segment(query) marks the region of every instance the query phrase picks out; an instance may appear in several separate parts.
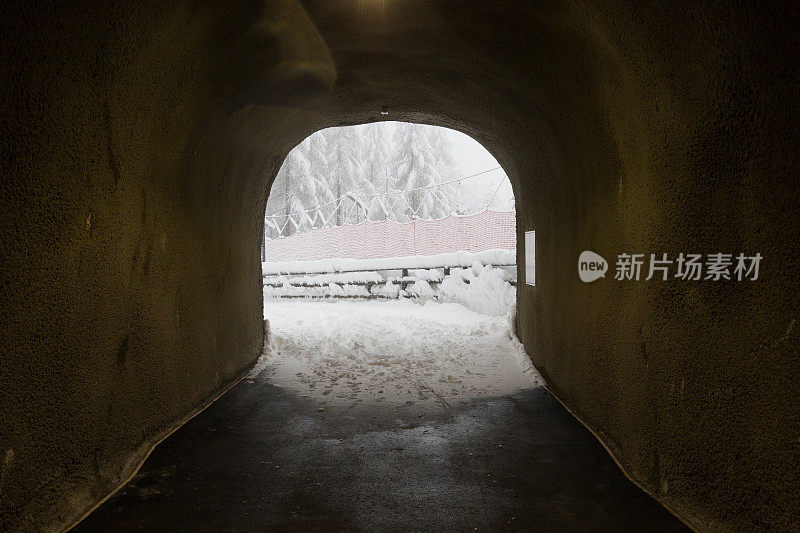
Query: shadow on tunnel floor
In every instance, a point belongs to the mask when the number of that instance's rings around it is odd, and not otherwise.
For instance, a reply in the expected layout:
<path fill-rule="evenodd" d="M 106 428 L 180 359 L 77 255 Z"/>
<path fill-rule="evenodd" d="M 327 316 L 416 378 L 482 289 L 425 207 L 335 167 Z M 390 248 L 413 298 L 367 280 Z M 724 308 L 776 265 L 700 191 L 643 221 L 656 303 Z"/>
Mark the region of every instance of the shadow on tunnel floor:
<path fill-rule="evenodd" d="M 380 404 L 356 414 L 344 407 L 325 407 L 273 385 L 263 372 L 258 378 L 245 380 L 158 446 L 134 478 L 72 531 L 434 531 L 688 531 L 684 525 L 624 477 L 600 444 L 543 388 L 528 389 L 508 396 L 477 400 L 461 407 L 389 408 Z"/>

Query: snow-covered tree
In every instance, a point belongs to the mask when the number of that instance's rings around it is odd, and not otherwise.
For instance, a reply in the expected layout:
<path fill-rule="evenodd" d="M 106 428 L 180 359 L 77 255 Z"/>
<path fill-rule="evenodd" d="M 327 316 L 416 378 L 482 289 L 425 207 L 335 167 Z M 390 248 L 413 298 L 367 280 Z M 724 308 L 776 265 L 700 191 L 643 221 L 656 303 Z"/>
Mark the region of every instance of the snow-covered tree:
<path fill-rule="evenodd" d="M 267 205 L 267 236 L 287 236 L 299 231 L 304 231 L 322 225 L 321 216 L 316 209 L 320 204 L 332 201 L 333 197 L 321 173 L 314 169 L 310 161 L 310 157 L 313 144 L 310 139 L 307 139 L 288 154 L 275 180 Z"/>
<path fill-rule="evenodd" d="M 431 219 L 440 218 L 446 215 L 440 192 L 435 186 L 444 181 L 440 174 L 435 149 L 431 146 L 430 137 L 425 128 L 405 123 L 399 123 L 392 138 L 396 149 L 390 164 L 394 187 L 405 193 L 406 208 L 399 211 L 406 220 L 416 218 Z"/>
<path fill-rule="evenodd" d="M 314 133 L 304 141 L 307 147 L 306 151 L 307 157 L 312 169 L 317 172 L 324 173 L 328 165 L 327 156 L 328 151 L 326 130 L 321 130 Z"/>
<path fill-rule="evenodd" d="M 345 223 L 355 223 L 360 213 L 362 221 L 364 217 L 362 208 L 355 199 L 355 191 L 363 176 L 363 171 L 361 166 L 362 158 L 362 139 L 355 128 L 336 128 L 327 131 L 327 149 L 326 160 L 328 164 L 326 168 L 326 177 L 328 186 L 334 198 L 339 199 L 340 203 L 335 215 L 335 226 L 339 226 Z"/>
<path fill-rule="evenodd" d="M 373 123 L 368 125 L 364 126 L 363 135 L 364 140 L 363 155 L 365 167 L 364 168 L 364 175 L 373 185 L 379 191 L 384 192 L 388 190 L 390 181 L 389 178 L 389 163 L 392 156 L 393 148 L 388 128 L 383 123 Z"/>
<path fill-rule="evenodd" d="M 467 214 L 490 208 L 500 210 L 513 209 L 513 192 L 502 171 L 460 181 L 456 163 L 452 155 L 451 137 L 441 128 L 416 124 L 382 122 L 354 127 L 332 128 L 316 132 L 292 150 L 278 173 L 268 200 L 265 237 L 286 236 L 315 227 L 352 224 L 367 220 L 378 221 L 388 219 L 404 222 L 417 218 L 430 219 L 443 217 L 450 213 Z"/>
<path fill-rule="evenodd" d="M 327 139 L 324 131 L 319 131 L 307 138 L 299 147 L 303 152 L 308 163 L 308 171 L 313 178 L 315 187 L 315 196 L 306 203 L 306 209 L 314 209 L 312 216 L 312 227 L 323 227 L 331 217 L 336 207 L 336 198 L 331 190 L 328 181 Z"/>
<path fill-rule="evenodd" d="M 385 194 L 390 190 L 392 183 L 389 173 L 389 165 L 393 150 L 389 129 L 385 123 L 373 123 L 364 126 L 362 132 L 364 141 L 363 146 L 364 176 L 370 185 L 362 184 L 362 190 L 371 189 L 371 196 L 368 201 L 368 219 L 374 221 L 385 220 L 390 214 L 387 206 Z"/>
<path fill-rule="evenodd" d="M 447 185 L 443 185 L 439 190 L 449 212 L 458 212 L 456 200 L 459 190 L 459 184 L 455 181 L 457 177 L 456 164 L 455 160 L 452 154 L 452 146 L 450 140 L 445 134 L 445 130 L 437 127 L 428 127 L 427 131 L 430 139 L 430 143 L 434 151 L 438 171 L 443 183 L 447 183 Z"/>

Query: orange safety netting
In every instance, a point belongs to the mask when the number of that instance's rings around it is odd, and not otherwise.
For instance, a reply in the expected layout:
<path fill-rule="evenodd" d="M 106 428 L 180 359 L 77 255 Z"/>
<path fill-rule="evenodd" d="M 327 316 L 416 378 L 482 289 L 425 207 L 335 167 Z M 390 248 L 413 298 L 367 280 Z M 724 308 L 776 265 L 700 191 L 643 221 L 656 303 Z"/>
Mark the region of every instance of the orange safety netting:
<path fill-rule="evenodd" d="M 475 252 L 492 249 L 516 249 L 516 221 L 514 212 L 497 212 L 488 210 L 473 215 L 463 216 L 452 215 L 438 220 L 416 220 L 406 223 L 399 223 L 389 220 L 328 228 L 314 229 L 287 237 L 266 240 L 263 252 L 264 261 L 301 261 L 340 258 L 367 259 L 421 255 L 426 256 L 460 251 Z"/>

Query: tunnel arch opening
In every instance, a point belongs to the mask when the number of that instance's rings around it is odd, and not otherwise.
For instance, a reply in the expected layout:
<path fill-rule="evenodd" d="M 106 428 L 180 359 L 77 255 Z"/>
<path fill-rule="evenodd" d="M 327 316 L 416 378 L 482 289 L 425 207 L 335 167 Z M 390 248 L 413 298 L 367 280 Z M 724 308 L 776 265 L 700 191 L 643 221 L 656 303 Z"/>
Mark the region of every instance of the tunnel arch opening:
<path fill-rule="evenodd" d="M 359 401 L 372 394 L 375 400 L 415 404 L 423 395 L 447 403 L 518 390 L 539 382 L 534 370 L 514 332 L 517 284 L 517 230 L 514 193 L 510 180 L 492 154 L 473 138 L 455 130 L 423 123 L 385 121 L 321 129 L 306 138 L 290 151 L 272 182 L 266 204 L 261 249 L 264 313 L 270 336 L 259 369 L 269 367 L 276 382 L 312 397 L 317 384 L 332 397 Z M 364 388 L 335 386 L 341 377 L 370 382 Z M 417 371 L 437 378 L 435 386 L 423 382 Z M 482 353 L 467 346 L 473 341 L 484 344 Z M 356 318 L 356 322 L 334 318 L 341 314 Z M 436 391 L 442 383 L 448 390 Z"/>

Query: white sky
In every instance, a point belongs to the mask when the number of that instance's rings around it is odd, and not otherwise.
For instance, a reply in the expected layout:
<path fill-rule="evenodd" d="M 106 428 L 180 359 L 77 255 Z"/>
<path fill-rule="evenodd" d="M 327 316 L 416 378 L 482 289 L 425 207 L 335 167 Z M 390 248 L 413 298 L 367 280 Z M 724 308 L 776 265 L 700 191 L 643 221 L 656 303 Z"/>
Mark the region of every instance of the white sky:
<path fill-rule="evenodd" d="M 458 131 L 445 128 L 444 129 L 452 145 L 452 153 L 463 175 L 470 175 L 499 165 L 493 156 L 479 143 L 467 135 Z"/>

